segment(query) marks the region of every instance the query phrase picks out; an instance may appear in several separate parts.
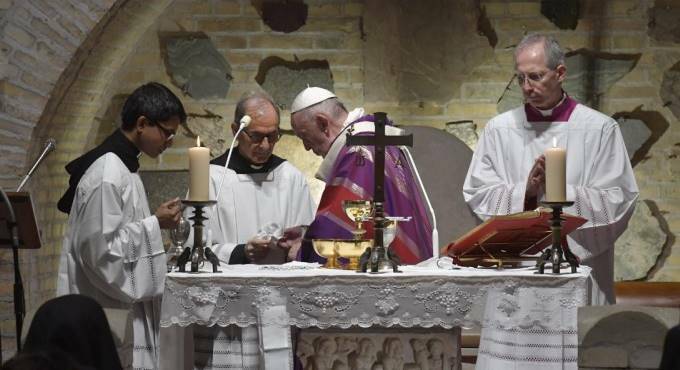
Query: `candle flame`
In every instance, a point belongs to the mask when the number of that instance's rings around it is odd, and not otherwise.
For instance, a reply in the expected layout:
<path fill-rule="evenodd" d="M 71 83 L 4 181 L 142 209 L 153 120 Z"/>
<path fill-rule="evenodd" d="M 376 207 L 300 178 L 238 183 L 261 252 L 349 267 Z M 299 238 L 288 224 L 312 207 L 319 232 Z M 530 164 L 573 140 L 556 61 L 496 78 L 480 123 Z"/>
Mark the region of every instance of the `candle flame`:
<path fill-rule="evenodd" d="M 553 137 L 553 148 L 556 148 L 557 146 L 557 141 L 556 137 Z"/>
<path fill-rule="evenodd" d="M 200 147 L 201 146 L 200 137 L 201 136 L 197 136 L 196 145 L 198 147 Z"/>

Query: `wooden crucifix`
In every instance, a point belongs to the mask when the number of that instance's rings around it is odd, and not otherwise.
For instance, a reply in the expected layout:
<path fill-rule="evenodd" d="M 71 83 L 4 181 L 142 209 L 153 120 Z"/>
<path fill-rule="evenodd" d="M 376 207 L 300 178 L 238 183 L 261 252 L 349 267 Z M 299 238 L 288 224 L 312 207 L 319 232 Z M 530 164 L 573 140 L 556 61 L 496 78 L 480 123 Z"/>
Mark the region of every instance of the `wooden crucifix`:
<path fill-rule="evenodd" d="M 394 136 L 389 136 L 385 135 L 385 128 L 387 120 L 387 114 L 384 112 L 374 112 L 375 135 L 371 136 L 354 136 L 347 132 L 346 146 L 375 146 L 374 165 L 374 192 L 373 196 L 374 208 L 374 244 L 370 252 L 370 256 L 368 260 L 370 264 L 372 273 L 377 273 L 381 263 L 390 263 L 394 272 L 398 272 L 398 264 L 394 259 L 390 258 L 389 254 L 384 245 L 383 238 L 383 233 L 386 219 L 384 213 L 385 192 L 384 188 L 385 176 L 385 151 L 388 146 L 413 146 L 413 134 Z M 362 255 L 361 271 L 366 273 L 367 267 L 366 258 Z"/>

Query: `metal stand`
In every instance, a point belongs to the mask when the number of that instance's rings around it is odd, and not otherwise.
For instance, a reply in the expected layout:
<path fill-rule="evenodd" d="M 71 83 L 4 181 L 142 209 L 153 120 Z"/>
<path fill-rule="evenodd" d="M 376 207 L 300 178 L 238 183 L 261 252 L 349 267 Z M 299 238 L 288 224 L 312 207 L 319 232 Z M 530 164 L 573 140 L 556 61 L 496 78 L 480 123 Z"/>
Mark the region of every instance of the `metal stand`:
<path fill-rule="evenodd" d="M 183 205 L 194 207 L 194 215 L 188 219 L 193 220 L 194 236 L 193 248 L 188 254 L 188 246 L 179 258 L 177 264 L 180 272 L 185 272 L 185 266 L 187 262 L 191 261 L 191 272 L 198 272 L 201 264 L 207 260 L 212 266 L 213 272 L 218 272 L 219 261 L 215 254 L 209 248 L 203 245 L 203 222 L 208 219 L 203 216 L 203 207 L 210 206 L 217 204 L 215 200 L 202 201 L 182 200 Z"/>
<path fill-rule="evenodd" d="M 9 216 L 6 221 L 12 248 L 14 275 L 14 284 L 13 288 L 14 300 L 15 322 L 17 352 L 21 352 L 22 346 L 21 340 L 22 332 L 23 320 L 25 316 L 25 298 L 20 268 L 18 252 L 19 246 L 19 239 L 16 219 L 13 206 L 4 190 L 0 186 L 0 199 L 6 204 Z M 0 362 L 3 355 L 0 352 Z"/>
<path fill-rule="evenodd" d="M 370 273 L 377 273 L 384 272 L 384 270 L 391 268 L 393 272 L 401 272 L 398 268 L 400 262 L 397 256 L 391 253 L 389 249 L 384 246 L 384 231 L 387 220 L 384 216 L 383 206 L 383 202 L 375 202 L 374 204 L 375 214 L 373 218 L 374 224 L 374 232 L 375 240 L 374 244 L 370 249 L 369 259 L 362 256 L 360 265 L 359 267 L 361 272 L 367 272 L 369 266 L 370 264 Z M 366 252 L 369 252 L 368 248 Z"/>
<path fill-rule="evenodd" d="M 552 233 L 552 246 L 545 249 L 537 261 L 538 273 L 543 275 L 546 262 L 552 264 L 552 274 L 560 274 L 560 267 L 562 262 L 568 262 L 571 268 L 571 273 L 576 273 L 579 265 L 578 260 L 566 244 L 562 247 L 562 223 L 564 220 L 561 216 L 563 207 L 568 207 L 574 204 L 574 202 L 540 202 L 541 205 L 552 209 L 551 227 Z"/>

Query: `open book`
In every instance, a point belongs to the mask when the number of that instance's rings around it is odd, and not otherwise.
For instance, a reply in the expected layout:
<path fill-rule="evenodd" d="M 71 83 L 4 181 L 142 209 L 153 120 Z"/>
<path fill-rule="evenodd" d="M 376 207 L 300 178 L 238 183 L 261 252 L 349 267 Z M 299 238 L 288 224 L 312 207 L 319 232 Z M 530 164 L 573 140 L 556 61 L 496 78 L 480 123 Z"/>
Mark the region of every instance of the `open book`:
<path fill-rule="evenodd" d="M 474 228 L 447 246 L 444 251 L 449 256 L 453 258 L 456 263 L 463 265 L 476 265 L 482 262 L 520 260 L 536 254 L 552 244 L 552 232 L 550 227 L 552 214 L 552 210 L 547 208 L 540 208 L 534 211 L 523 212 L 509 215 L 495 216 Z M 562 234 L 562 243 L 566 242 L 565 236 L 588 221 L 581 217 L 563 213 Z"/>

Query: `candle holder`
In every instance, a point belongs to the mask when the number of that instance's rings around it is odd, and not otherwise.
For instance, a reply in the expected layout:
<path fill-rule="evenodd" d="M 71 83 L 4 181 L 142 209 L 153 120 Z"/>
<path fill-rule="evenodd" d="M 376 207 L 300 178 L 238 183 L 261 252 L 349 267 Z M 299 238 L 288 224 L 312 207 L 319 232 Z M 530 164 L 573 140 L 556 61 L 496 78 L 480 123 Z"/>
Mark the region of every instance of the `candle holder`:
<path fill-rule="evenodd" d="M 559 202 L 547 201 L 542 201 L 541 205 L 552 209 L 551 227 L 552 233 L 552 246 L 545 249 L 537 261 L 538 273 L 543 275 L 546 262 L 552 264 L 552 273 L 556 274 L 560 274 L 560 267 L 562 262 L 568 262 L 571 268 L 571 273 L 576 273 L 579 265 L 578 260 L 566 244 L 562 248 L 562 224 L 564 220 L 561 216 L 563 207 L 568 207 L 574 204 L 574 202 L 568 201 Z"/>
<path fill-rule="evenodd" d="M 203 215 L 203 207 L 215 205 L 217 200 L 198 201 L 190 200 L 182 200 L 182 204 L 186 206 L 190 206 L 194 208 L 194 215 L 188 219 L 193 220 L 194 236 L 194 241 L 193 246 L 190 252 L 188 246 L 178 259 L 177 265 L 180 272 L 185 272 L 185 266 L 187 262 L 191 261 L 191 272 L 194 273 L 198 272 L 200 264 L 207 261 L 212 264 L 213 272 L 218 272 L 219 261 L 215 254 L 209 248 L 203 245 L 203 222 L 208 219 Z"/>
<path fill-rule="evenodd" d="M 401 272 L 398 268 L 400 264 L 399 258 L 393 253 L 389 246 L 396 235 L 396 221 L 384 217 L 383 202 L 374 202 L 374 206 L 375 214 L 373 218 L 374 228 L 374 245 L 369 249 L 368 247 L 360 259 L 359 268 L 358 272 L 366 272 L 370 269 L 369 273 L 382 273 L 391 270 L 396 273 Z M 394 228 L 390 229 L 391 225 Z"/>

